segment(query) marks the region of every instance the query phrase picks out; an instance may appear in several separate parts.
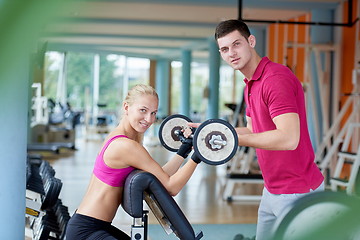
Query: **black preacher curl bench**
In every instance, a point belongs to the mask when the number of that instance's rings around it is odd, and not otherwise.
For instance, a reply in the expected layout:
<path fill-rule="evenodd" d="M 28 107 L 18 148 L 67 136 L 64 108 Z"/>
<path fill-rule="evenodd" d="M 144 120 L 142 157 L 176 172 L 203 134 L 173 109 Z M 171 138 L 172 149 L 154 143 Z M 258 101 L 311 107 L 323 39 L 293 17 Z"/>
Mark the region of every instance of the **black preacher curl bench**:
<path fill-rule="evenodd" d="M 161 225 L 168 234 L 173 233 L 181 240 L 193 240 L 202 239 L 203 235 L 202 231 L 195 235 L 194 230 L 181 210 L 173 198 L 155 176 L 147 172 L 139 170 L 134 170 L 127 178 L 124 187 L 123 199 L 122 206 L 127 213 L 134 218 L 131 230 L 131 240 L 147 240 L 148 211 L 143 208 L 143 200 L 145 200 L 147 204 L 158 220 Z"/>

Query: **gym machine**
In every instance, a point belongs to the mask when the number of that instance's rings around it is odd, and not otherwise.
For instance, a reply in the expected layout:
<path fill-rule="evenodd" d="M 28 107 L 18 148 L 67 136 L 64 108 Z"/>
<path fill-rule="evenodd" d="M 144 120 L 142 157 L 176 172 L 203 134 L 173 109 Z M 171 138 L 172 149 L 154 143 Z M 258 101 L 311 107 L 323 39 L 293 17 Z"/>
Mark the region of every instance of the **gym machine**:
<path fill-rule="evenodd" d="M 69 104 L 64 105 L 60 103 L 57 103 L 52 100 L 42 95 L 42 87 L 41 83 L 33 83 L 32 85 L 33 93 L 31 109 L 30 135 L 31 135 L 30 143 L 28 145 L 28 151 L 45 151 L 59 153 L 60 149 L 65 148 L 75 150 L 75 127 L 80 117 L 81 113 L 72 111 Z"/>
<path fill-rule="evenodd" d="M 148 210 L 144 210 L 143 202 L 145 201 L 167 234 L 174 233 L 179 239 L 194 240 L 200 239 L 204 236 L 202 232 L 195 234 L 192 227 L 183 213 L 175 201 L 156 177 L 150 173 L 140 170 L 134 170 L 127 178 L 124 186 L 122 207 L 133 219 L 133 224 L 131 227 L 131 240 L 147 240 L 148 220 Z"/>

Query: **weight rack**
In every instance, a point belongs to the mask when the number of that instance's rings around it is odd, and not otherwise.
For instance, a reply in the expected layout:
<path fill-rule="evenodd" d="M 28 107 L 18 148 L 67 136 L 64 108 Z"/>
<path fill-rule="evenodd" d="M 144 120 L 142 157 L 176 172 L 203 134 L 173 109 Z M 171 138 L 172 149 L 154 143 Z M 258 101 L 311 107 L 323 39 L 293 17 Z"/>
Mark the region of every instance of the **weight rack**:
<path fill-rule="evenodd" d="M 27 182 L 26 189 L 26 211 L 25 216 L 26 222 L 26 226 L 32 233 L 32 239 L 38 240 L 59 239 L 64 239 L 65 230 L 70 217 L 67 207 L 63 205 L 61 199 L 58 198 L 62 187 L 62 183 L 61 180 L 55 177 L 55 171 L 47 161 L 43 160 L 40 155 L 28 155 L 27 161 L 26 178 Z"/>

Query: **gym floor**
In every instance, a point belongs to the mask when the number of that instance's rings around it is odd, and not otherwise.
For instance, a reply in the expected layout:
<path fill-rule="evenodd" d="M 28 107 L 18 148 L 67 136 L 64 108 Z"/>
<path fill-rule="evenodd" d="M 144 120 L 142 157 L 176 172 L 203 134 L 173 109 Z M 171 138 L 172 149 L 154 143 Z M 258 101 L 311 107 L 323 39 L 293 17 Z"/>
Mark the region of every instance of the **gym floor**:
<path fill-rule="evenodd" d="M 222 194 L 226 180 L 226 165 L 216 166 L 211 166 L 201 163 L 194 174 L 187 184 L 175 198 L 176 201 L 191 224 L 255 224 L 257 219 L 258 202 L 238 202 L 240 201 L 227 202 L 222 199 Z M 102 137 L 96 134 L 90 137 L 82 130 L 76 132 L 76 151 L 67 150 L 63 150 L 57 155 L 48 153 L 43 155 L 45 160 L 49 161 L 56 172 L 55 177 L 60 178 L 63 184 L 59 198 L 62 200 L 63 204 L 69 208 L 69 214 L 72 215 L 81 201 L 87 187 L 92 171 L 95 158 L 102 144 Z M 156 137 L 145 136 L 144 145 L 155 159 L 162 165 L 170 158 L 173 153 L 161 146 Z M 116 216 L 113 222 L 115 226 L 126 228 L 131 226 L 132 218 L 120 207 Z M 243 184 L 238 186 L 237 191 L 249 194 L 260 194 L 262 189 L 262 184 Z M 155 224 L 159 223 L 150 211 L 149 218 L 149 224 Z"/>

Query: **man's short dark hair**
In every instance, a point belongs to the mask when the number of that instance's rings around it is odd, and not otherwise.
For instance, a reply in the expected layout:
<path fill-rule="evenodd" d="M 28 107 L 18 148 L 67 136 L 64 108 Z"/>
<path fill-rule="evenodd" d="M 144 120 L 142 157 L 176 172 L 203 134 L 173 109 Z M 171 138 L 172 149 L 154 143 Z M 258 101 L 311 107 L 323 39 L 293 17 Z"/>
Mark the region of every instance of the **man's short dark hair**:
<path fill-rule="evenodd" d="M 246 41 L 251 34 L 249 29 L 247 25 L 242 21 L 234 19 L 230 19 L 232 20 L 226 20 L 219 23 L 216 28 L 215 33 L 215 40 L 219 40 L 217 39 L 220 38 L 236 30 L 240 32 L 241 35 L 245 37 Z"/>

